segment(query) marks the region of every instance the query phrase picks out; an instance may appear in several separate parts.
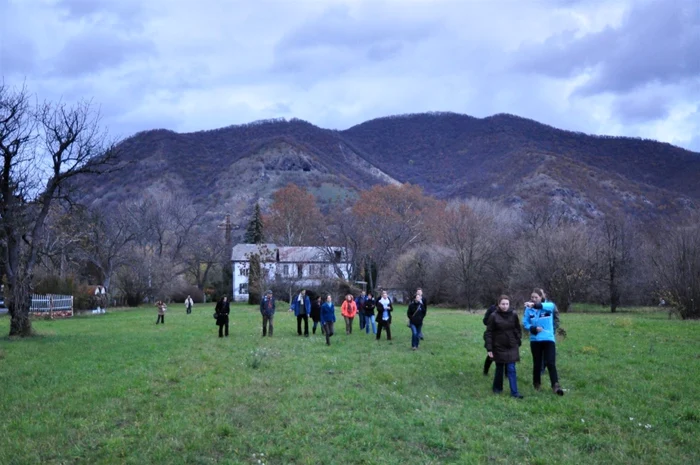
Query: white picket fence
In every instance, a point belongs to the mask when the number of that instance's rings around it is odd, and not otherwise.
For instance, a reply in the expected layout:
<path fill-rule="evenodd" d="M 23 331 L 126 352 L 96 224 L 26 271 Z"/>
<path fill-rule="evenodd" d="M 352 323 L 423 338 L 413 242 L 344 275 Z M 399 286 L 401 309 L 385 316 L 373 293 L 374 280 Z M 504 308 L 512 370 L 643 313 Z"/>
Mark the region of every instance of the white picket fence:
<path fill-rule="evenodd" d="M 57 317 L 73 317 L 73 296 L 65 295 L 59 295 L 51 294 L 45 295 L 33 294 L 32 297 L 30 309 L 30 313 L 34 313 L 44 315 L 49 315 Z"/>

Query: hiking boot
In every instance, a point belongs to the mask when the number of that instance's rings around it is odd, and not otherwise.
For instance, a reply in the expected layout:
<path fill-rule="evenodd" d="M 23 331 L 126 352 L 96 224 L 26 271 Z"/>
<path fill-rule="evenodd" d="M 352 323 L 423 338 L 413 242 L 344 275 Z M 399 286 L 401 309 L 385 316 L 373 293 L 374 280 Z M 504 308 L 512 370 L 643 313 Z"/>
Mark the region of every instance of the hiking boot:
<path fill-rule="evenodd" d="M 541 389 L 541 385 L 539 384 L 534 384 L 534 388 L 536 391 L 540 391 Z"/>
<path fill-rule="evenodd" d="M 556 383 L 552 386 L 552 390 L 556 395 L 563 396 L 564 394 L 564 392 L 559 384 L 560 383 Z"/>

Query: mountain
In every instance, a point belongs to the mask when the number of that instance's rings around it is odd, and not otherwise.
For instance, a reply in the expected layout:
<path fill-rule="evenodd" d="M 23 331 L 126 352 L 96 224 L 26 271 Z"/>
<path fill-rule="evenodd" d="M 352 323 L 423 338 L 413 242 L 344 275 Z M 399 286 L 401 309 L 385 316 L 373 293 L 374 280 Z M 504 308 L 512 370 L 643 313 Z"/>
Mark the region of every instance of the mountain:
<path fill-rule="evenodd" d="M 619 213 L 651 218 L 681 213 L 700 206 L 700 154 L 655 141 L 620 137 L 596 136 L 561 130 L 513 115 L 501 114 L 481 119 L 453 113 L 426 113 L 374 119 L 343 131 L 322 129 L 302 120 L 275 119 L 207 131 L 183 134 L 161 129 L 138 133 L 122 142 L 118 148 L 121 170 L 79 180 L 79 189 L 83 202 L 105 206 L 138 195 L 148 188 L 163 188 L 175 194 L 189 197 L 210 221 L 218 221 L 227 212 L 241 225 L 247 221 L 253 204 L 258 200 L 264 208 L 275 190 L 291 182 L 307 187 L 324 206 L 334 199 L 355 195 L 357 191 L 382 183 L 409 183 L 421 185 L 427 193 L 446 199 L 478 196 L 523 206 L 544 195 L 565 206 L 571 216 L 584 219 Z"/>

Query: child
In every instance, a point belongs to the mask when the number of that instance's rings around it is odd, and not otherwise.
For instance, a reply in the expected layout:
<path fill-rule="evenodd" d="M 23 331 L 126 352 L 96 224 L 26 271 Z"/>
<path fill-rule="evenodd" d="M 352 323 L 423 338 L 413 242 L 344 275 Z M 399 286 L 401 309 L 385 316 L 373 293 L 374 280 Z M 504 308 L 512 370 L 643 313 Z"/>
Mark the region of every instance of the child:
<path fill-rule="evenodd" d="M 552 391 L 559 396 L 565 395 L 559 384 L 556 363 L 555 328 L 555 305 L 551 302 L 544 302 L 543 292 L 539 289 L 535 289 L 531 295 L 531 301 L 525 303 L 525 310 L 523 322 L 523 326 L 530 334 L 530 343 L 533 360 L 533 384 L 536 391 L 541 389 L 541 369 L 543 361 L 548 368 Z"/>
<path fill-rule="evenodd" d="M 322 326 L 323 331 L 325 335 L 327 345 L 330 345 L 330 338 L 334 333 L 334 323 L 336 320 L 334 310 L 334 306 L 332 302 L 332 297 L 329 293 L 326 298 L 326 302 L 321 306 L 320 318 Z"/>
<path fill-rule="evenodd" d="M 158 314 L 156 323 L 157 325 L 160 321 L 163 325 L 164 323 L 164 317 L 166 310 L 167 312 L 167 307 L 165 303 L 160 300 L 156 302 L 156 306 L 158 309 Z"/>
<path fill-rule="evenodd" d="M 519 399 L 524 397 L 518 392 L 515 362 L 519 362 L 519 348 L 521 344 L 521 331 L 520 322 L 517 314 L 510 309 L 510 300 L 508 296 L 503 295 L 498 298 L 498 310 L 492 314 L 489 318 L 484 336 L 486 349 L 489 357 L 493 358 L 496 364 L 496 370 L 492 389 L 495 394 L 500 394 L 503 390 L 503 373 L 505 367 L 510 386 L 510 393 L 512 397 Z"/>

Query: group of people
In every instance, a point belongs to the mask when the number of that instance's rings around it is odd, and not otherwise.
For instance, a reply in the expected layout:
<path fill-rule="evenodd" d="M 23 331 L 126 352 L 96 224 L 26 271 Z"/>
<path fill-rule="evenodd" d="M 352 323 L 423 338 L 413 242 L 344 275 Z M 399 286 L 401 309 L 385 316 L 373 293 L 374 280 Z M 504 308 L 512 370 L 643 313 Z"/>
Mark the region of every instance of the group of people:
<path fill-rule="evenodd" d="M 164 324 L 164 317 L 167 310 L 167 306 L 165 302 L 161 300 L 155 302 L 158 313 L 156 324 L 160 323 Z M 191 314 L 194 303 L 190 295 L 189 294 L 185 300 L 186 313 Z"/>
<path fill-rule="evenodd" d="M 500 296 L 497 302 L 486 311 L 483 322 L 486 327 L 484 337 L 487 354 L 483 370 L 484 376 L 488 375 L 491 364 L 495 362 L 496 366 L 492 389 L 495 394 L 503 393 L 504 373 L 509 381 L 511 396 L 518 399 L 524 398 L 518 389 L 515 364 L 520 361 L 520 350 L 523 328 L 530 333 L 530 348 L 533 360 L 533 386 L 538 392 L 541 388 L 541 378 L 546 369 L 549 373 L 551 388 L 556 395 L 563 396 L 564 392 L 559 383 L 556 365 L 556 331 L 559 325 L 559 315 L 555 304 L 547 300 L 544 291 L 538 288 L 534 290 L 525 305 L 522 327 L 518 315 L 510 306 L 510 298 L 505 295 Z M 372 294 L 363 292 L 355 299 L 352 294 L 347 294 L 341 305 L 341 314 L 344 320 L 346 336 L 352 334 L 354 319 L 358 316 L 360 329 L 370 335 L 370 329 L 379 341 L 383 330 L 386 334 L 386 339 L 391 340 L 391 325 L 394 306 L 386 291 L 382 291 L 379 298 L 375 299 Z M 312 333 L 316 334 L 319 325 L 328 345 L 335 332 L 335 306 L 331 295 L 327 294 L 324 301 L 320 295 L 311 300 L 303 288 L 292 300 L 290 308 L 297 320 L 297 335 L 309 337 L 309 317 L 312 321 Z M 422 328 L 427 312 L 427 304 L 424 299 L 422 289 L 417 289 L 407 308 L 407 325 L 411 330 L 411 349 L 417 350 L 423 337 Z M 261 301 L 260 310 L 262 318 L 262 336 L 273 337 L 273 323 L 276 310 L 276 301 L 271 290 L 267 290 Z M 225 295 L 217 303 L 214 317 L 219 328 L 219 337 L 229 336 L 230 303 Z M 159 300 L 159 320 L 163 321 L 166 305 Z"/>
<path fill-rule="evenodd" d="M 556 365 L 556 333 L 559 323 L 558 311 L 555 304 L 547 300 L 544 291 L 538 288 L 534 290 L 525 306 L 522 327 L 517 313 L 510 308 L 510 298 L 505 295 L 500 296 L 497 303 L 488 309 L 483 321 L 486 326 L 484 337 L 487 353 L 483 373 L 487 376 L 491 363 L 496 362 L 496 369 L 492 389 L 495 394 L 500 394 L 503 390 L 504 371 L 509 381 L 511 397 L 522 399 L 522 394 L 518 391 L 515 363 L 520 361 L 519 350 L 521 344 L 522 328 L 530 333 L 530 347 L 533 360 L 533 386 L 538 392 L 541 388 L 541 375 L 548 369 L 552 392 L 563 397 L 564 392 L 559 383 Z"/>
<path fill-rule="evenodd" d="M 367 293 L 363 291 L 356 299 L 352 294 L 347 294 L 340 307 L 345 325 L 345 334 L 350 335 L 353 331 L 354 320 L 358 317 L 360 330 L 364 330 L 366 334 L 370 334 L 370 330 L 377 340 L 381 339 L 382 330 L 386 333 L 386 339 L 391 341 L 391 325 L 394 306 L 386 291 L 382 291 L 379 298 L 375 299 L 371 292 Z M 312 331 L 314 335 L 320 324 L 322 334 L 326 336 L 326 344 L 330 346 L 330 339 L 335 333 L 335 308 L 331 294 L 326 295 L 324 303 L 320 295 L 311 300 L 306 294 L 306 290 L 302 289 L 292 300 L 290 310 L 294 312 L 297 319 L 297 335 L 308 337 L 309 331 L 308 318 L 313 322 Z M 418 289 L 408 308 L 407 316 L 409 321 L 408 325 L 413 331 L 412 349 L 417 350 L 422 334 L 422 323 L 427 311 L 427 306 L 423 301 L 422 290 Z M 267 291 L 266 298 L 272 299 L 272 291 Z M 265 305 L 264 300 L 261 304 L 261 314 Z M 266 331 L 263 326 L 263 336 Z"/>

